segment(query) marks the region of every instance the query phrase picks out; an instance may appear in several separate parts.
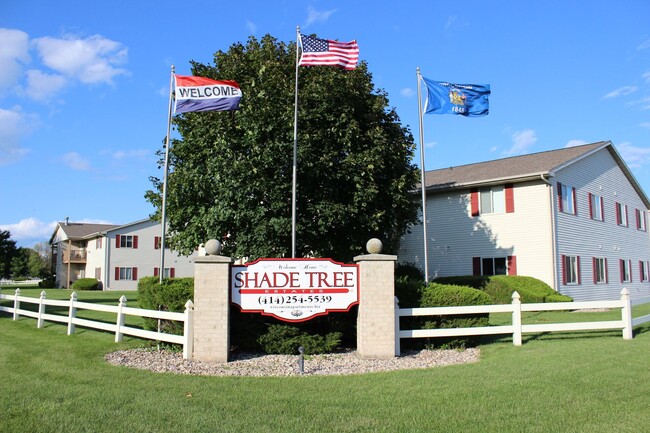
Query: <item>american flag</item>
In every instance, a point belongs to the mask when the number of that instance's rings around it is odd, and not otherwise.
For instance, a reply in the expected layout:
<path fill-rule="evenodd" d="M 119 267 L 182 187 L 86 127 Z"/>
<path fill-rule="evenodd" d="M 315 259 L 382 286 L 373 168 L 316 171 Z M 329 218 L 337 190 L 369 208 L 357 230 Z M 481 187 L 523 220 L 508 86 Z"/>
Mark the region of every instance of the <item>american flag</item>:
<path fill-rule="evenodd" d="M 337 66 L 349 70 L 355 69 L 359 55 L 359 48 L 355 40 L 350 42 L 340 42 L 331 40 L 321 39 L 315 37 L 302 35 L 300 37 L 302 48 L 302 55 L 299 62 L 299 66 L 312 66 L 316 65 Z"/>

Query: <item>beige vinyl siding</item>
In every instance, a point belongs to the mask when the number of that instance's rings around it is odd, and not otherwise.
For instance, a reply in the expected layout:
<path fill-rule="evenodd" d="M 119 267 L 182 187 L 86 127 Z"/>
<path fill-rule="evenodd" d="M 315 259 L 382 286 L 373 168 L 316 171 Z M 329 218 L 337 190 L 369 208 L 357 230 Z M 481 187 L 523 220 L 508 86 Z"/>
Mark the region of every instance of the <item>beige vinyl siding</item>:
<path fill-rule="evenodd" d="M 557 182 L 576 188 L 577 200 L 577 215 L 570 215 L 557 211 L 556 216 L 558 255 L 558 275 L 559 291 L 572 297 L 576 300 L 618 299 L 623 286 L 627 287 L 633 298 L 650 296 L 650 283 L 640 281 L 638 260 L 649 260 L 649 233 L 636 230 L 635 209 L 647 210 L 641 199 L 609 152 L 603 149 L 558 171 L 552 181 L 554 189 L 554 204 L 557 210 Z M 561 255 L 580 256 L 581 285 L 562 285 L 562 269 L 560 261 Z M 607 258 L 608 284 L 593 284 L 593 257 Z M 589 205 L 589 192 L 604 197 L 604 221 L 590 220 Z M 619 259 L 632 260 L 632 283 L 621 284 Z M 615 208 L 616 201 L 628 206 L 628 227 L 617 226 Z"/>
<path fill-rule="evenodd" d="M 513 185 L 515 213 L 483 214 L 476 217 L 471 217 L 470 191 L 466 190 L 430 195 L 427 200 L 429 273 L 431 278 L 472 274 L 472 257 L 505 257 L 515 255 L 517 259 L 517 274 L 522 275 L 532 275 L 551 284 L 553 279 L 550 208 L 548 186 L 541 181 Z M 417 224 L 402 240 L 398 256 L 401 263 L 411 262 L 423 269 L 422 224 Z"/>

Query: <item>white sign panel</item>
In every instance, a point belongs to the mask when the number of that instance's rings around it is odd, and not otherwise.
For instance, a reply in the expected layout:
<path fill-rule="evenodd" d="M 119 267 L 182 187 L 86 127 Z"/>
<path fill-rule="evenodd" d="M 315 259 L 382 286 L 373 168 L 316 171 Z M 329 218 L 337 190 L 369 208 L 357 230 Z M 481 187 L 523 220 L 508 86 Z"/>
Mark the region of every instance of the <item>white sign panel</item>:
<path fill-rule="evenodd" d="M 346 311 L 359 302 L 358 266 L 338 263 L 328 259 L 262 259 L 249 264 L 232 267 L 231 282 L 231 301 L 238 305 L 243 312 L 256 312 L 286 321 L 305 321 L 315 316 L 327 314 L 332 311 L 337 312 Z"/>

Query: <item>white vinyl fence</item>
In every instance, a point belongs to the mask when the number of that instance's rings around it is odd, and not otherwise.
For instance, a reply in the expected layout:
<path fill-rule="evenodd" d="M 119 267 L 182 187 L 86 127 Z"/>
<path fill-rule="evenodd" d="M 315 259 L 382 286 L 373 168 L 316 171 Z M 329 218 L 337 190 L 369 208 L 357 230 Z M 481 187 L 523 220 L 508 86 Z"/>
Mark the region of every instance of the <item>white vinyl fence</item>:
<path fill-rule="evenodd" d="M 631 302 L 628 290 L 623 288 L 620 300 L 552 303 L 539 303 L 521 304 L 519 293 L 513 292 L 511 304 L 497 305 L 445 307 L 415 308 L 399 308 L 397 298 L 395 308 L 395 337 L 396 356 L 400 354 L 400 338 L 407 338 L 448 337 L 486 335 L 512 334 L 514 345 L 518 346 L 522 344 L 522 334 L 559 331 L 622 329 L 623 339 L 633 339 L 632 328 L 650 321 L 650 314 L 632 319 L 632 306 L 650 303 L 650 298 L 639 299 Z M 400 330 L 399 317 L 421 316 L 461 315 L 483 313 L 498 313 L 512 313 L 512 324 L 500 326 L 434 329 Z M 522 324 L 521 312 L 590 309 L 621 308 L 621 320 L 546 324 Z"/>
<path fill-rule="evenodd" d="M 13 307 L 4 306 L 0 305 L 0 311 L 8 312 L 13 314 L 13 320 L 17 320 L 21 316 L 27 316 L 37 319 L 37 328 L 43 328 L 45 320 L 67 324 L 68 328 L 67 335 L 73 335 L 76 325 L 115 333 L 115 342 L 121 342 L 124 334 L 152 340 L 179 344 L 183 345 L 183 359 L 190 359 L 193 349 L 193 301 L 187 300 L 184 313 L 141 309 L 126 306 L 127 298 L 123 295 L 119 300 L 119 304 L 115 306 L 78 301 L 76 292 L 71 293 L 70 300 L 47 300 L 45 291 L 41 292 L 40 298 L 20 296 L 20 289 L 16 289 L 15 295 L 6 295 L 0 294 L 0 299 L 13 300 Z M 125 326 L 125 319 L 126 315 L 184 322 L 184 335 L 175 335 Z M 85 319 L 77 317 L 77 310 L 88 310 L 115 313 L 116 317 L 115 323 L 109 323 Z M 67 316 L 46 313 L 46 306 L 66 307 L 68 311 Z M 21 303 L 38 304 L 38 311 L 33 311 L 21 309 Z"/>

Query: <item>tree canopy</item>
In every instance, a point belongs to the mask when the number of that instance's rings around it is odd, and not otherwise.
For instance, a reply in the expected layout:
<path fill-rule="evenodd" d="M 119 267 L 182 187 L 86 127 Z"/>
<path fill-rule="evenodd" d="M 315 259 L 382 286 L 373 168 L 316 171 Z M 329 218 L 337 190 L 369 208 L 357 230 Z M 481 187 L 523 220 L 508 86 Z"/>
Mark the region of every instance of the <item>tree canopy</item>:
<path fill-rule="evenodd" d="M 227 52 L 217 51 L 213 66 L 192 61 L 192 75 L 217 79 L 229 79 L 239 82 L 243 94 L 239 111 L 187 113 L 174 117 L 174 124 L 181 138 L 173 140 L 170 150 L 170 174 L 168 180 L 167 211 L 170 246 L 187 254 L 212 237 L 223 242 L 224 254 L 236 257 L 291 257 L 291 221 L 296 43 L 285 44 L 266 34 L 260 41 L 251 36 L 246 44 L 234 43 Z M 395 253 L 401 236 L 416 219 L 418 205 L 409 194 L 418 181 L 418 171 L 412 160 L 415 147 L 411 133 L 401 125 L 397 113 L 390 107 L 386 91 L 375 89 L 366 62 L 361 62 L 355 70 L 347 71 L 327 66 L 301 67 L 299 73 L 296 255 L 326 257 L 345 261 L 362 252 L 368 239 L 376 236 L 384 242 L 386 252 Z M 157 207 L 160 218 L 162 179 L 151 177 L 154 188 L 146 193 L 146 198 Z"/>

